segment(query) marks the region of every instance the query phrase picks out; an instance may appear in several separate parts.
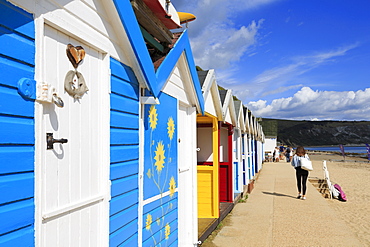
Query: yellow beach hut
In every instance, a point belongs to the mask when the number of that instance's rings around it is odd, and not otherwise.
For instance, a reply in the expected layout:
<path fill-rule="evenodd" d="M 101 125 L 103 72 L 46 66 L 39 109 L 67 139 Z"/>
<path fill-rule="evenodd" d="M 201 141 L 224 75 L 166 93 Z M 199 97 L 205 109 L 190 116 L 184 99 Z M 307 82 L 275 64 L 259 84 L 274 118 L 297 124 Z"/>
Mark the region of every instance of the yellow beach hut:
<path fill-rule="evenodd" d="M 198 165 L 197 169 L 198 183 L 198 207 L 199 235 L 202 235 L 202 231 L 211 223 L 215 221 L 219 216 L 219 149 L 219 123 L 222 119 L 222 111 L 221 102 L 218 90 L 218 86 L 216 80 L 214 70 L 209 70 L 207 71 L 198 71 L 199 80 L 201 84 L 205 106 L 205 115 L 197 115 L 197 145 L 198 149 L 197 158 Z"/>

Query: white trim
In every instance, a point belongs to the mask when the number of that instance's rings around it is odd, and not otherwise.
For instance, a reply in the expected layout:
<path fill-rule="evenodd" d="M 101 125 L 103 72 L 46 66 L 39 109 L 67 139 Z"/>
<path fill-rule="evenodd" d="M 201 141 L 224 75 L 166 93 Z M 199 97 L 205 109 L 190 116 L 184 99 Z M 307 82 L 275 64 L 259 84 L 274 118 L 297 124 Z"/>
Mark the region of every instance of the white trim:
<path fill-rule="evenodd" d="M 182 173 L 190 170 L 190 168 L 186 168 L 188 169 L 179 169 L 179 173 Z"/>
<path fill-rule="evenodd" d="M 41 246 L 42 242 L 41 234 L 42 222 L 42 209 L 41 205 L 42 191 L 42 176 L 43 150 L 41 149 L 44 139 L 36 137 L 42 136 L 43 130 L 42 121 L 43 123 L 43 104 L 35 102 L 35 114 L 34 118 L 35 124 L 35 163 L 34 167 L 35 181 L 35 192 L 34 196 L 35 204 L 35 224 L 34 228 L 35 232 L 35 246 Z M 43 18 L 37 18 L 34 20 L 35 24 L 35 81 L 42 81 L 42 78 L 45 78 L 43 66 L 43 62 L 44 28 L 44 22 Z"/>
<path fill-rule="evenodd" d="M 107 53 L 101 53 L 102 59 L 101 78 L 100 82 L 103 83 L 104 87 L 102 85 L 102 95 L 100 104 L 101 106 L 101 115 L 104 116 L 100 120 L 101 141 L 100 145 L 101 155 L 101 162 L 104 166 L 102 169 L 102 191 L 105 198 L 103 205 L 104 209 L 101 211 L 103 215 L 101 216 L 103 227 L 102 226 L 101 246 L 105 246 L 109 245 L 109 217 L 111 194 L 110 166 L 110 78 L 111 74 L 106 72 L 110 71 L 110 55 Z"/>
<path fill-rule="evenodd" d="M 159 100 L 157 100 L 159 99 L 151 96 L 152 97 L 146 97 L 142 96 L 141 98 L 140 96 L 140 103 L 143 104 L 153 104 L 157 105 L 160 104 Z"/>
<path fill-rule="evenodd" d="M 47 220 L 51 218 L 55 218 L 72 211 L 80 210 L 80 209 L 90 205 L 96 203 L 105 199 L 105 196 L 103 195 L 98 195 L 100 196 L 93 197 L 88 199 L 82 200 L 76 203 L 72 203 L 68 205 L 61 208 L 57 209 L 53 211 L 48 212 L 42 215 L 42 219 L 45 220 Z"/>
<path fill-rule="evenodd" d="M 140 116 L 138 122 L 139 120 L 139 144 L 140 142 L 139 149 L 139 161 L 138 182 L 138 232 L 138 247 L 142 246 L 142 242 L 143 216 L 143 202 L 144 194 L 143 190 L 144 184 L 144 145 L 145 141 L 144 134 L 145 127 L 144 126 L 145 120 L 144 122 L 145 111 L 144 113 L 145 106 L 144 108 L 142 104 L 139 104 L 139 108 Z M 144 89 L 140 88 L 139 93 L 143 90 Z M 142 97 L 140 93 L 140 98 L 140 102 Z"/>
<path fill-rule="evenodd" d="M 147 199 L 143 201 L 143 206 L 149 204 L 162 198 L 170 195 L 170 191 L 168 191 L 163 193 L 162 193 Z M 178 192 L 178 190 L 176 187 L 175 192 Z"/>

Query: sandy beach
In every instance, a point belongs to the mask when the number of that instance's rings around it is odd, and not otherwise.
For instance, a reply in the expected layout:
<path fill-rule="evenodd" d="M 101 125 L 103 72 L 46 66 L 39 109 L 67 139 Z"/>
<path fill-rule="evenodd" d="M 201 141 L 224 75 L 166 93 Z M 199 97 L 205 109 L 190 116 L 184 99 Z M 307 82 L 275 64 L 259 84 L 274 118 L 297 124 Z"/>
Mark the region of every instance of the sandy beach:
<path fill-rule="evenodd" d="M 314 170 L 310 173 L 310 177 L 324 178 L 324 174 L 322 168 L 322 161 L 326 160 L 329 173 L 330 179 L 333 184 L 337 183 L 341 186 L 347 197 L 348 201 L 344 202 L 335 199 L 327 201 L 336 213 L 352 230 L 364 246 L 370 246 L 370 174 L 370 164 L 365 158 L 351 157 L 346 157 L 344 162 L 343 156 L 337 154 L 327 153 L 310 152 L 309 155 L 313 162 Z"/>
<path fill-rule="evenodd" d="M 324 179 L 323 161 L 326 160 L 331 182 L 339 184 L 346 194 L 348 201 L 342 202 L 336 199 L 326 199 L 314 191 L 316 188 L 308 183 L 307 200 L 303 203 L 295 198 L 296 192 L 294 170 L 286 161 L 282 160 L 277 163 L 266 163 L 255 183 L 255 188 L 245 203 L 238 203 L 233 210 L 223 221 L 220 226 L 202 245 L 206 247 L 239 246 L 362 246 L 370 246 L 370 197 L 369 193 L 370 181 L 370 164 L 366 159 L 357 157 L 346 157 L 345 162 L 341 155 L 333 153 L 317 152 L 308 152 L 313 163 L 314 171 L 310 172 L 309 178 L 315 178 Z M 305 218 L 304 224 L 295 219 Z M 301 235 L 301 229 L 304 225 L 305 233 Z"/>

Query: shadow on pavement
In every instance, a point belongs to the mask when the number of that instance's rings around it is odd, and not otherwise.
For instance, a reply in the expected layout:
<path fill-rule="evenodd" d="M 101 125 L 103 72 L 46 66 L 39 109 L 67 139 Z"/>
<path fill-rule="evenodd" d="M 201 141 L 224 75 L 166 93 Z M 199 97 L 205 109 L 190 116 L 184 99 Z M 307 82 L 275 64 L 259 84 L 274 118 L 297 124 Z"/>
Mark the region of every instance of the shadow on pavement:
<path fill-rule="evenodd" d="M 288 197 L 293 198 L 295 199 L 296 197 L 289 195 L 279 193 L 273 192 L 262 192 L 263 194 L 275 196 L 284 197 Z"/>

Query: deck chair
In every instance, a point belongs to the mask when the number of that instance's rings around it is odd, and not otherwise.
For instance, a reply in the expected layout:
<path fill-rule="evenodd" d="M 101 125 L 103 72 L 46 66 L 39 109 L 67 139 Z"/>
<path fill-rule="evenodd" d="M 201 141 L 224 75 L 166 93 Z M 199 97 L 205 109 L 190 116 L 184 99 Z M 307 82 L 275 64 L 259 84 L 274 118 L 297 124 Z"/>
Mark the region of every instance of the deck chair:
<path fill-rule="evenodd" d="M 328 187 L 329 193 L 330 194 L 329 197 L 331 200 L 333 197 L 333 192 L 334 188 L 331 183 L 329 175 L 329 171 L 327 169 L 326 160 L 323 161 L 324 178 L 326 182 Z"/>

